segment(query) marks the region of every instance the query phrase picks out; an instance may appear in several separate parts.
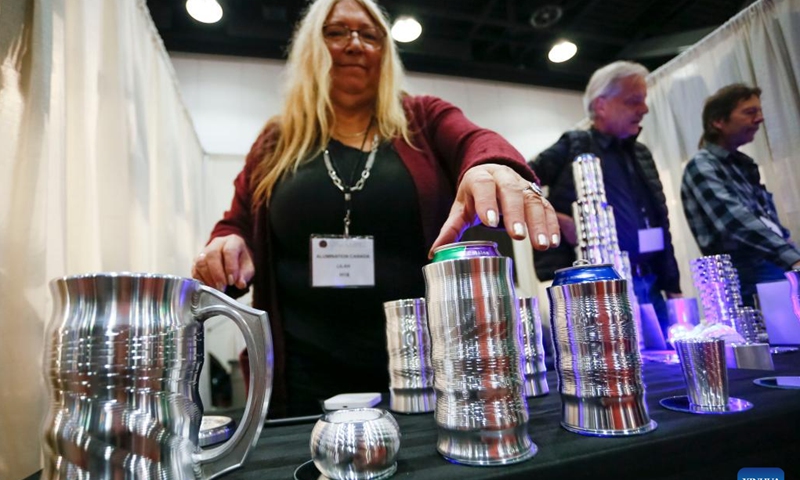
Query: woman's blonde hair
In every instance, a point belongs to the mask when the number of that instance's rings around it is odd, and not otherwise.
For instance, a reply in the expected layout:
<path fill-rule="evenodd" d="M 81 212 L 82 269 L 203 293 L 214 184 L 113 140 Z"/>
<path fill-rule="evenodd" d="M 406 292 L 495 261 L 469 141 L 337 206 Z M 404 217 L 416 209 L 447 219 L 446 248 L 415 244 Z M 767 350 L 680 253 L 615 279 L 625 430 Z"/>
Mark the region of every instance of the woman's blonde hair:
<path fill-rule="evenodd" d="M 267 122 L 267 127 L 277 127 L 278 138 L 273 151 L 268 151 L 256 169 L 254 177 L 253 209 L 257 208 L 262 202 L 269 202 L 275 184 L 288 172 L 294 172 L 302 162 L 320 153 L 330 140 L 334 117 L 330 94 L 330 71 L 332 64 L 331 56 L 322 34 L 323 26 L 333 8 L 340 0 L 315 0 L 309 7 L 304 17 L 297 26 L 290 48 L 287 64 L 286 93 L 282 113 Z M 381 64 L 378 92 L 375 107 L 375 119 L 379 134 L 384 139 L 401 137 L 410 143 L 408 124 L 402 105 L 404 73 L 402 64 L 389 32 L 388 21 L 379 7 L 371 0 L 351 0 L 358 3 L 369 15 L 385 36 Z"/>

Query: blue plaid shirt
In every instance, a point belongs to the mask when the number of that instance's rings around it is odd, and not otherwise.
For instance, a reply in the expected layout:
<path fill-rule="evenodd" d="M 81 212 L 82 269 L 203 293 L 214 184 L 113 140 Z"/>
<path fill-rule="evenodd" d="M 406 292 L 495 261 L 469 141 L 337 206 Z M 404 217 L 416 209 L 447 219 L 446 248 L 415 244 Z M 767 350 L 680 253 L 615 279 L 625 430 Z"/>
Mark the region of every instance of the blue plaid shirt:
<path fill-rule="evenodd" d="M 725 253 L 738 256 L 747 255 L 768 260 L 788 270 L 792 265 L 800 260 L 800 250 L 789 241 L 789 232 L 780 224 L 772 196 L 761 183 L 758 167 L 754 160 L 741 152 L 730 152 L 715 144 L 705 143 L 702 148 L 687 165 L 683 175 L 681 190 L 682 203 L 687 220 L 703 255 L 721 254 Z M 767 222 L 772 222 L 779 232 L 769 226 Z"/>

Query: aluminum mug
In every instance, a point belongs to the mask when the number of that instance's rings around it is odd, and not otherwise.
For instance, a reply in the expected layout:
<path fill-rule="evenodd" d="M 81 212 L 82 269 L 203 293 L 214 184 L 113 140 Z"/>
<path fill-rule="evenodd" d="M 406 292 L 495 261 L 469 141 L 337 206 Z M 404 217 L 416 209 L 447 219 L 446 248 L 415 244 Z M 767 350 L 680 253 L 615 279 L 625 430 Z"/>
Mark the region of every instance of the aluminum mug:
<path fill-rule="evenodd" d="M 166 275 L 127 273 L 98 273 L 55 279 L 49 283 L 55 306 L 46 333 L 46 343 L 43 366 L 49 395 L 48 410 L 43 429 L 43 480 L 72 479 L 168 480 L 211 479 L 241 466 L 258 438 L 267 412 L 272 380 L 272 342 L 266 313 L 246 307 L 195 280 Z M 201 451 L 199 439 L 203 407 L 197 388 L 204 357 L 203 338 L 203 321 L 218 314 L 231 318 L 242 331 L 250 357 L 250 390 L 243 418 L 232 438 L 216 447 Z"/>

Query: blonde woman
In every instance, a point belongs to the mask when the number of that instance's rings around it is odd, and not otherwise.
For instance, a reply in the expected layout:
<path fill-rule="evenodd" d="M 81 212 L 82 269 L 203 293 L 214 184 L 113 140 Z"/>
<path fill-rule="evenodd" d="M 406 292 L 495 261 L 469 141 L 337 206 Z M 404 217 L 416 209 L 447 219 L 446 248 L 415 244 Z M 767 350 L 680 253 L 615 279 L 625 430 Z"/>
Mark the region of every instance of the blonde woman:
<path fill-rule="evenodd" d="M 434 247 L 456 241 L 465 229 L 477 223 L 505 228 L 513 239 L 529 238 L 539 251 L 560 243 L 559 231 L 553 209 L 541 196 L 535 178 L 518 152 L 497 134 L 474 125 L 455 107 L 438 98 L 408 96 L 401 91 L 404 73 L 384 16 L 372 0 L 315 0 L 296 30 L 289 55 L 286 101 L 281 114 L 269 120 L 247 156 L 245 167 L 235 181 L 236 192 L 230 209 L 213 230 L 209 243 L 195 260 L 193 277 L 234 295 L 253 285 L 253 306 L 269 312 L 275 347 L 275 377 L 271 416 L 320 413 L 319 400 L 344 392 L 384 391 L 389 387 L 382 301 L 422 296 L 426 293 L 421 271 Z"/>

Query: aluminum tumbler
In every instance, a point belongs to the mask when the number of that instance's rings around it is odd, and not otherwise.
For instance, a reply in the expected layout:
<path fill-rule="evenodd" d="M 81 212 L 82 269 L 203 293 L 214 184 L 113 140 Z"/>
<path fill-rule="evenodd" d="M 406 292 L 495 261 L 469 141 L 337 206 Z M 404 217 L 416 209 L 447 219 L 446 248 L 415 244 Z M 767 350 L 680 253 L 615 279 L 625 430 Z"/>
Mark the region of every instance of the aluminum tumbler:
<path fill-rule="evenodd" d="M 680 361 L 687 389 L 691 407 L 702 410 L 724 410 L 728 405 L 729 400 L 725 345 L 725 341 L 721 339 L 684 339 L 674 341 Z"/>
<path fill-rule="evenodd" d="M 543 343 L 542 325 L 538 307 L 538 299 L 534 297 L 522 297 L 518 299 L 519 303 L 522 332 L 524 388 L 527 397 L 536 397 L 545 395 L 549 393 L 546 375 L 545 354 Z"/>
<path fill-rule="evenodd" d="M 404 413 L 415 413 L 430 412 L 434 410 L 435 396 L 433 385 L 433 370 L 430 354 L 431 346 L 427 323 L 426 307 L 424 298 L 391 301 L 383 303 L 386 320 L 386 331 L 389 362 L 390 388 L 390 409 L 395 412 Z"/>
<path fill-rule="evenodd" d="M 522 378 L 519 310 L 511 274 L 512 261 L 504 256 L 458 258 L 435 262 L 423 267 L 427 290 L 426 297 L 431 338 L 436 396 L 435 420 L 438 428 L 437 450 L 450 461 L 468 465 L 500 465 L 520 462 L 535 455 L 537 448 L 530 438 L 527 428 L 528 414 Z"/>
<path fill-rule="evenodd" d="M 654 430 L 657 425 L 650 419 L 645 400 L 645 389 L 641 372 L 641 361 L 635 324 L 628 298 L 627 281 L 622 279 L 610 265 L 584 265 L 557 270 L 552 286 L 547 289 L 550 302 L 551 322 L 562 406 L 562 426 L 569 431 L 586 435 L 619 436 L 642 434 Z"/>

